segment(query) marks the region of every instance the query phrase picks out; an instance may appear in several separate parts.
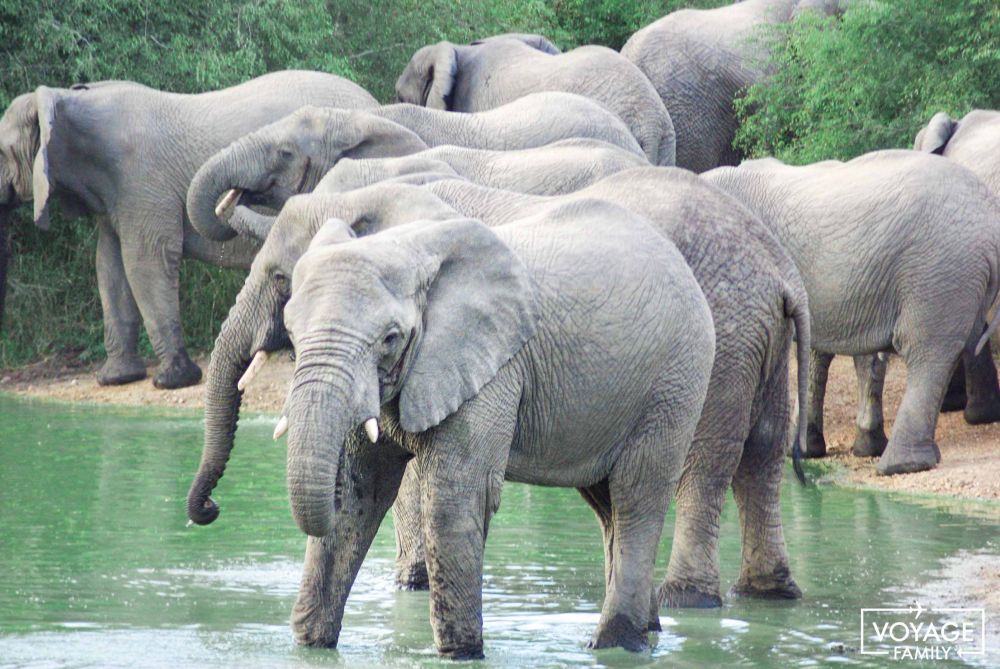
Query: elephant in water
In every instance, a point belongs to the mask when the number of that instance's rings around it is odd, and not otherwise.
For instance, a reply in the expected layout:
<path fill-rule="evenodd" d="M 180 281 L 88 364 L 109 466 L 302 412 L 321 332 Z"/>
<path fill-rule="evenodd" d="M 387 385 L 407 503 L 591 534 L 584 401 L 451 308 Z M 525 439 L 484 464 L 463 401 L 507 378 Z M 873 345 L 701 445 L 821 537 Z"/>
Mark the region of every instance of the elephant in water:
<path fill-rule="evenodd" d="M 684 9 L 673 12 L 636 32 L 622 48 L 621 53 L 647 76 L 660 96 L 673 122 L 677 140 L 676 165 L 697 172 L 702 172 L 718 166 L 739 164 L 740 155 L 732 145 L 738 123 L 732 103 L 745 89 L 758 81 L 765 71 L 768 58 L 767 36 L 761 29 L 767 26 L 791 20 L 806 8 L 829 14 L 842 11 L 848 0 L 747 0 L 715 9 Z"/>
<path fill-rule="evenodd" d="M 512 150 L 541 147 L 563 139 L 578 138 L 602 140 L 643 157 L 642 150 L 623 122 L 603 106 L 582 96 L 555 92 L 529 95 L 497 109 L 473 114 L 461 114 L 404 104 L 390 105 L 364 111 L 306 108 L 238 140 L 204 163 L 192 180 L 187 197 L 187 211 L 195 229 L 210 240 L 232 239 L 237 232 L 217 216 L 229 217 L 240 204 L 263 204 L 278 210 L 291 195 L 311 191 L 327 171 L 343 158 L 389 157 L 407 155 L 440 145 L 456 145 L 473 149 Z"/>
<path fill-rule="evenodd" d="M 674 165 L 676 150 L 673 123 L 657 92 L 643 73 L 617 52 L 602 46 L 584 46 L 562 54 L 543 37 L 538 35 L 502 35 L 463 45 L 443 42 L 423 47 L 415 53 L 396 83 L 397 100 L 436 109 L 464 112 L 477 112 L 499 107 L 529 94 L 541 91 L 563 91 L 583 95 L 598 101 L 614 112 L 625 122 L 653 165 Z"/>
<path fill-rule="evenodd" d="M 494 151 L 445 145 L 397 158 L 358 159 L 341 158 L 317 184 L 314 193 L 344 192 L 379 182 L 391 181 L 416 184 L 438 179 L 463 177 L 475 183 L 521 193 L 556 195 L 575 191 L 612 174 L 649 164 L 642 156 L 598 140 L 570 139 L 535 148 L 509 151 Z M 239 206 L 227 222 L 238 234 L 251 236 L 261 241 L 265 239 L 276 218 Z"/>
<path fill-rule="evenodd" d="M 870 153 L 846 163 L 831 161 L 803 167 L 790 167 L 774 159 L 748 161 L 737 168 L 725 167 L 705 173 L 704 178 L 736 196 L 760 216 L 798 265 L 808 292 L 812 327 L 813 362 L 806 455 L 824 456 L 826 448 L 822 433 L 823 399 L 827 367 L 834 354 L 855 356 L 897 351 L 907 363 L 907 385 L 890 440 L 885 439 L 881 414 L 859 413 L 855 454 L 881 457 L 876 470 L 884 475 L 931 469 L 941 460 L 934 437 L 937 418 L 950 377 L 960 357 L 964 357 L 968 374 L 981 371 L 969 363 L 1000 320 L 996 315 L 987 329 L 986 316 L 1000 288 L 1000 202 L 973 173 L 956 163 L 917 152 L 896 150 Z M 879 383 L 862 387 L 865 394 L 882 394 Z M 863 359 L 858 370 L 863 379 L 868 376 Z"/>
<path fill-rule="evenodd" d="M 438 653 L 455 659 L 482 658 L 482 577 L 484 545 L 491 517 L 499 506 L 503 480 L 578 489 L 597 514 L 605 537 L 606 596 L 590 648 L 648 649 L 647 631 L 660 629 L 654 602 L 653 569 L 665 515 L 682 470 L 708 386 L 714 351 L 714 330 L 708 304 L 679 251 L 643 219 L 609 203 L 583 200 L 493 228 L 455 214 L 444 220 L 409 222 L 356 239 L 344 221 L 327 221 L 296 266 L 284 315 L 296 353 L 296 367 L 277 434 L 288 429 L 288 489 L 295 523 L 309 536 L 302 586 L 292 616 L 297 640 L 308 645 L 336 647 L 351 586 L 411 458 L 419 468 L 430 587 L 431 622 Z M 357 439 L 361 426 L 374 445 Z"/>
<path fill-rule="evenodd" d="M 43 87 L 15 99 L 0 120 L 0 219 L 15 205 L 34 200 L 35 224 L 47 229 L 49 196 L 58 197 L 68 216 L 95 215 L 98 221 L 97 277 L 103 311 L 107 360 L 97 375 L 101 384 L 121 384 L 144 378 L 147 370 L 136 349 L 141 319 L 161 364 L 153 384 L 162 389 L 196 384 L 202 373 L 185 352 L 179 309 L 179 263 L 183 255 L 225 266 L 247 267 L 258 247 L 244 239 L 227 244 L 212 243 L 190 228 L 184 217 L 184 199 L 191 179 L 204 160 L 234 140 L 308 104 L 355 109 L 376 106 L 376 101 L 363 89 L 340 77 L 317 72 L 289 71 L 269 74 L 229 89 L 194 95 L 167 93 L 129 82 L 101 82 L 61 89 Z"/>

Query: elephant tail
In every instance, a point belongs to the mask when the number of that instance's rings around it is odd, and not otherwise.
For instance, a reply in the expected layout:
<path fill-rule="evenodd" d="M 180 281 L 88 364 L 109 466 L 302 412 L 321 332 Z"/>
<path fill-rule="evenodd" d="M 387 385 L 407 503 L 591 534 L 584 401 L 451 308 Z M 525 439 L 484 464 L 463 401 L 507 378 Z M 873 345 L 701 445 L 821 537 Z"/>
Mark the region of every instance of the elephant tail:
<path fill-rule="evenodd" d="M 988 290 L 992 297 L 991 303 L 994 308 L 994 313 L 987 326 L 986 330 L 980 338 L 976 346 L 974 353 L 978 356 L 989 341 L 990 338 L 1000 324 L 1000 275 L 1000 270 L 994 255 L 991 259 L 991 279 Z M 990 305 L 986 305 L 987 310 Z"/>
<path fill-rule="evenodd" d="M 802 466 L 802 447 L 805 442 L 807 426 L 807 401 L 811 330 L 807 296 L 801 287 L 797 290 L 787 285 L 784 297 L 784 308 L 785 316 L 793 320 L 796 332 L 798 423 L 792 449 L 793 468 L 800 483 L 805 484 L 806 480 Z"/>
<path fill-rule="evenodd" d="M 979 355 L 988 342 L 991 336 L 1000 324 L 1000 302 L 995 305 L 994 315 L 990 320 L 987 328 L 979 340 L 975 349 L 975 355 Z"/>

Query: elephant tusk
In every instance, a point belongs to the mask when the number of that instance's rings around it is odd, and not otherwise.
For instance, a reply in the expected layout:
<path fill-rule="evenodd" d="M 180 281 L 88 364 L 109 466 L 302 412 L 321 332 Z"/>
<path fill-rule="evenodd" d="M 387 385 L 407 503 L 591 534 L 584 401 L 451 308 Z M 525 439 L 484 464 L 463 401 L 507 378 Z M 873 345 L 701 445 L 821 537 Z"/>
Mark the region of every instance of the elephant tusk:
<path fill-rule="evenodd" d="M 282 415 L 277 424 L 274 431 L 273 435 L 273 439 L 276 441 L 282 437 L 286 432 L 288 428 L 288 419 L 286 415 Z"/>
<path fill-rule="evenodd" d="M 268 353 L 260 349 L 254 356 L 250 364 L 245 372 L 237 382 L 237 389 L 242 392 L 246 387 L 254 378 L 266 362 L 268 358 Z"/>
<path fill-rule="evenodd" d="M 215 209 L 216 216 L 221 218 L 227 210 L 233 206 L 242 194 L 243 190 L 234 188 L 229 190 Z"/>
<path fill-rule="evenodd" d="M 377 418 L 370 418 L 364 422 L 364 428 L 369 439 L 372 443 L 376 443 L 379 436 L 379 430 Z"/>

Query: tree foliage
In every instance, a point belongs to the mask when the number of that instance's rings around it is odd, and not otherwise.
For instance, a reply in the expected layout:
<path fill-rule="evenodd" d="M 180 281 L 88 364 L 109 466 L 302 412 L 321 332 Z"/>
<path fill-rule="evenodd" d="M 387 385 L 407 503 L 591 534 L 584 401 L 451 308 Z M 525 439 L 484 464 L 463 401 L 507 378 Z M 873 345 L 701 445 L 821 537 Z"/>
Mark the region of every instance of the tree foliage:
<path fill-rule="evenodd" d="M 875 0 L 853 3 L 842 17 L 825 19 L 806 14 L 794 23 L 776 28 L 779 44 L 773 51 L 773 75 L 751 88 L 737 106 L 744 119 L 736 143 L 751 155 L 774 155 L 792 163 L 806 163 L 830 158 L 848 159 L 869 151 L 886 148 L 911 148 L 915 133 L 940 109 L 959 117 L 974 108 L 1000 107 L 1000 5 L 994 0 Z"/>

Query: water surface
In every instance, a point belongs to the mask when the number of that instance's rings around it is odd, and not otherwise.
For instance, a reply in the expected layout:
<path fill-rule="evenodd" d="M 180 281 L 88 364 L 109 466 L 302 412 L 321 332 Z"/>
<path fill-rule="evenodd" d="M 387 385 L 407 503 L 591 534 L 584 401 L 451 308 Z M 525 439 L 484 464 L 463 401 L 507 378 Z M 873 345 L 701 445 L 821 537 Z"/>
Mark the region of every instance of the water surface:
<path fill-rule="evenodd" d="M 387 518 L 351 594 L 339 650 L 307 650 L 294 645 L 287 620 L 296 595 L 305 540 L 290 518 L 284 483 L 284 445 L 271 442 L 272 418 L 248 417 L 241 422 L 233 458 L 215 495 L 223 510 L 220 519 L 210 527 L 186 527 L 185 496 L 201 452 L 201 425 L 198 413 L 54 404 L 0 396 L 0 667 L 156 667 L 455 666 L 436 659 L 428 620 L 428 594 L 394 591 L 392 568 L 394 552 L 391 520 Z M 634 655 L 618 650 L 592 652 L 584 648 L 597 620 L 604 588 L 600 531 L 588 507 L 574 491 L 506 484 L 501 508 L 492 525 L 486 555 L 484 602 L 485 666 L 712 667 L 888 666 L 887 660 L 857 653 L 861 607 L 905 606 L 939 587 L 944 565 L 952 569 L 969 555 L 996 555 L 997 516 L 989 507 L 974 516 L 892 496 L 823 486 L 803 489 L 788 481 L 783 502 L 793 573 L 806 596 L 799 602 L 766 602 L 728 598 L 722 610 L 663 611 L 663 628 L 651 653 Z M 731 498 L 722 522 L 723 587 L 731 585 L 738 573 L 739 531 Z M 671 531 L 665 528 L 657 575 L 664 573 Z M 1000 653 L 968 660 L 982 666 L 1000 666 Z"/>

